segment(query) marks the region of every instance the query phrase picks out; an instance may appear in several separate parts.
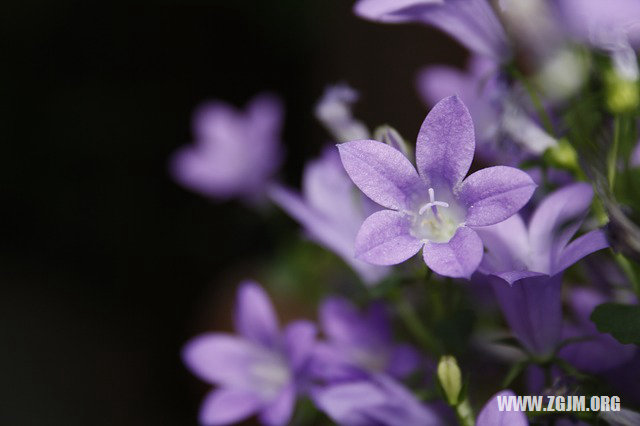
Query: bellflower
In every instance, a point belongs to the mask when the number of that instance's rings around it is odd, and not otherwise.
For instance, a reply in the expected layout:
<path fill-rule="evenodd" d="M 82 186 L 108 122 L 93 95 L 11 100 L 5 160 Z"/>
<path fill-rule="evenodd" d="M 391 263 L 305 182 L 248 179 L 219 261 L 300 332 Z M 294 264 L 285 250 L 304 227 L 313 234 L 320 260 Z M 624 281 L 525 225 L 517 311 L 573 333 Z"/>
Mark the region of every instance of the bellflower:
<path fill-rule="evenodd" d="M 483 256 L 483 244 L 474 229 L 503 221 L 517 212 L 530 198 L 536 186 L 526 173 L 511 167 L 497 166 L 480 170 L 463 179 L 469 170 L 475 150 L 474 126 L 467 109 L 457 96 L 441 100 L 424 120 L 417 139 L 416 152 L 417 170 L 402 153 L 383 143 L 371 140 L 351 141 L 338 146 L 344 167 L 355 184 L 371 199 L 386 208 L 369 216 L 361 226 L 355 241 L 355 254 L 357 258 L 373 264 L 386 265 L 401 263 L 414 255 L 424 247 L 423 256 L 425 262 L 434 272 L 451 277 L 468 277 L 476 270 Z"/>
<path fill-rule="evenodd" d="M 316 330 L 314 325 L 306 321 L 297 321 L 290 324 L 281 332 L 272 306 L 264 290 L 255 282 L 243 282 L 238 292 L 235 316 L 235 324 L 238 336 L 221 333 L 207 333 L 193 339 L 183 348 L 183 359 L 188 368 L 201 379 L 218 386 L 215 390 L 208 394 L 202 404 L 199 418 L 201 423 L 207 425 L 218 425 L 234 423 L 257 413 L 262 423 L 268 425 L 286 425 L 290 419 L 297 394 L 300 390 L 306 366 L 314 345 Z"/>
<path fill-rule="evenodd" d="M 356 14 L 366 19 L 392 23 L 397 22 L 419 22 L 435 27 L 448 34 L 475 53 L 492 58 L 501 62 L 510 56 L 510 49 L 506 34 L 491 6 L 486 0 L 359 0 L 355 5 L 354 9 Z"/>
<path fill-rule="evenodd" d="M 593 196 L 592 188 L 586 183 L 575 183 L 562 188 L 547 196 L 534 212 L 527 228 L 519 214 L 503 222 L 478 230 L 487 249 L 479 271 L 490 276 L 500 306 L 511 329 L 526 348 L 533 353 L 543 356 L 549 355 L 555 348 L 561 336 L 562 319 L 561 304 L 561 284 L 563 271 L 585 256 L 608 246 L 603 231 L 593 230 L 571 241 L 581 224 L 581 219 L 587 212 Z"/>
<path fill-rule="evenodd" d="M 610 53 L 614 64 L 619 74 L 629 80 L 636 80 L 638 76 L 638 68 L 636 56 L 634 50 L 640 48 L 640 3 L 635 0 L 610 0 L 606 1 L 596 0 L 560 0 L 556 4 L 560 12 L 570 34 L 578 40 Z"/>
<path fill-rule="evenodd" d="M 361 313 L 347 300 L 334 297 L 324 301 L 320 308 L 320 325 L 328 341 L 317 343 L 312 366 L 319 377 L 331 381 L 361 378 L 377 373 L 384 373 L 402 379 L 418 367 L 420 360 L 418 353 L 408 345 L 394 344 L 390 321 L 386 307 L 379 303 L 372 304 L 366 311 Z"/>
<path fill-rule="evenodd" d="M 498 397 L 502 398 L 515 397 L 515 393 L 510 390 L 504 390 L 495 394 L 483 407 L 478 415 L 476 422 L 476 426 L 528 426 L 529 424 L 526 414 L 521 411 L 500 411 L 498 403 Z"/>
<path fill-rule="evenodd" d="M 418 92 L 427 105 L 434 105 L 441 99 L 456 93 L 468 108 L 474 122 L 476 134 L 478 140 L 477 153 L 483 160 L 505 164 L 517 164 L 528 154 L 540 155 L 548 148 L 555 145 L 556 141 L 541 128 L 527 113 L 524 108 L 518 105 L 522 103 L 514 94 L 515 90 L 509 90 L 495 63 L 484 57 L 475 56 L 471 59 L 467 71 L 462 71 L 453 67 L 438 65 L 426 67 L 419 74 L 417 80 Z"/>
<path fill-rule="evenodd" d="M 320 158 L 310 162 L 305 166 L 302 185 L 302 195 L 279 185 L 272 186 L 269 191 L 270 198 L 303 226 L 310 238 L 342 257 L 345 262 L 353 268 L 365 283 L 372 284 L 380 280 L 389 272 L 389 268 L 369 264 L 354 257 L 353 246 L 357 232 L 363 220 L 370 214 L 378 210 L 377 206 L 365 197 L 360 195 L 341 165 L 336 148 L 332 146 L 325 149 Z"/>
<path fill-rule="evenodd" d="M 411 392 L 389 377 L 384 375 L 375 375 L 367 379 L 331 385 L 313 392 L 313 398 L 318 408 L 322 410 L 336 423 L 345 426 L 367 426 L 371 425 L 388 426 L 421 426 L 442 425 L 443 422 L 434 410 L 420 403 Z"/>
<path fill-rule="evenodd" d="M 283 112 L 281 101 L 272 95 L 263 94 L 256 96 L 242 112 L 222 101 L 215 101 L 204 104 L 195 111 L 193 118 L 193 132 L 196 144 L 178 150 L 174 155 L 171 162 L 171 171 L 175 179 L 184 186 L 203 195 L 218 199 L 237 197 L 248 200 L 255 200 L 261 198 L 269 180 L 279 167 L 282 155 L 280 144 L 280 135 Z"/>
<path fill-rule="evenodd" d="M 640 167 L 640 142 L 639 140 L 632 152 L 630 159 L 630 165 L 633 167 Z"/>

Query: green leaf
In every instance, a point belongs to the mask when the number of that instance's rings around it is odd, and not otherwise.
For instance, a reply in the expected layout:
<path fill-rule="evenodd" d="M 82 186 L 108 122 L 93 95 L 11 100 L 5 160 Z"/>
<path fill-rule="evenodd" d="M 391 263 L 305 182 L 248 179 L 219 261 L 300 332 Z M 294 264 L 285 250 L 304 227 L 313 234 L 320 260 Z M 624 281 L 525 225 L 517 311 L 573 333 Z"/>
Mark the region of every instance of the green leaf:
<path fill-rule="evenodd" d="M 598 306 L 591 315 L 591 319 L 596 325 L 599 331 L 613 335 L 618 341 L 624 344 L 633 343 L 640 346 L 640 306 L 636 305 L 627 305 L 615 303 L 606 303 Z"/>

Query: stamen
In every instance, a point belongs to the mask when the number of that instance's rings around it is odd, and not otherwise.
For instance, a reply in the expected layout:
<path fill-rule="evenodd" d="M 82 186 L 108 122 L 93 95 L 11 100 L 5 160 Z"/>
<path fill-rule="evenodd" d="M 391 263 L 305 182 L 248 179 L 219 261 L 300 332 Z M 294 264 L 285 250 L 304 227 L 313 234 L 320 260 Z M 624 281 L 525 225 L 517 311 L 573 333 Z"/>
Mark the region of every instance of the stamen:
<path fill-rule="evenodd" d="M 435 200 L 435 192 L 433 188 L 429 188 L 428 191 L 430 201 L 424 205 L 419 209 L 418 214 L 421 215 L 431 207 L 435 215 L 437 218 L 437 206 L 445 207 L 449 207 L 449 204 L 445 202 Z"/>

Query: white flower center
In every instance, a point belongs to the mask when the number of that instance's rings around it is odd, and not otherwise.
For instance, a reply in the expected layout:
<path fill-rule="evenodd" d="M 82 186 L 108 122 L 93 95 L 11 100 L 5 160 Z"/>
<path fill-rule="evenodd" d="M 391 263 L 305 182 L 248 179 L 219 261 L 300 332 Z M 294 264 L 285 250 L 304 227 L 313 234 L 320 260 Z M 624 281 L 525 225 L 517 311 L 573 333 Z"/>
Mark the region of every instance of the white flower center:
<path fill-rule="evenodd" d="M 255 389 L 262 396 L 266 399 L 271 399 L 276 397 L 284 385 L 291 380 L 291 373 L 289 367 L 281 356 L 275 354 L 260 360 L 251 365 L 248 372 Z"/>
<path fill-rule="evenodd" d="M 439 243 L 447 243 L 454 235 L 459 226 L 463 225 L 463 215 L 460 208 L 454 203 L 436 200 L 434 188 L 428 188 L 429 201 L 422 205 L 417 212 L 413 214 L 413 222 L 411 230 L 411 235 L 426 242 L 429 241 Z"/>

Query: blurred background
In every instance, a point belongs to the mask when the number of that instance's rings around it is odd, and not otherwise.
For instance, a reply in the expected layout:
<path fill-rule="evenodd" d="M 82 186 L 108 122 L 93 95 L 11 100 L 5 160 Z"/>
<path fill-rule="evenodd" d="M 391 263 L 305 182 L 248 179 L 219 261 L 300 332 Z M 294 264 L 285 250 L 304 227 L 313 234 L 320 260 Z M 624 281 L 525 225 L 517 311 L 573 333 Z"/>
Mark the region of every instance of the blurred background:
<path fill-rule="evenodd" d="M 238 280 L 270 268 L 282 249 L 274 237 L 298 237 L 298 226 L 281 214 L 274 229 L 266 217 L 274 212 L 255 212 L 238 203 L 214 203 L 177 186 L 167 173 L 167 159 L 176 148 L 191 141 L 190 115 L 194 107 L 206 99 L 219 98 L 240 106 L 263 89 L 279 93 L 287 103 L 284 136 L 287 154 L 282 180 L 297 187 L 305 160 L 316 156 L 329 138 L 312 116 L 313 106 L 327 84 L 346 81 L 363 94 L 354 113 L 371 126 L 390 123 L 412 142 L 427 110 L 414 91 L 415 71 L 430 63 L 465 64 L 464 49 L 433 29 L 416 26 L 383 26 L 359 20 L 351 13 L 352 0 L 131 1 L 121 4 L 114 2 L 6 0 L 2 7 L 0 30 L 3 58 L 0 70 L 0 161 L 2 214 L 0 229 L 0 425 L 195 425 L 200 398 L 208 388 L 183 368 L 179 353 L 183 342 L 204 330 L 229 329 L 234 290 Z M 313 319 L 313 308 L 301 314 Z"/>

